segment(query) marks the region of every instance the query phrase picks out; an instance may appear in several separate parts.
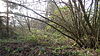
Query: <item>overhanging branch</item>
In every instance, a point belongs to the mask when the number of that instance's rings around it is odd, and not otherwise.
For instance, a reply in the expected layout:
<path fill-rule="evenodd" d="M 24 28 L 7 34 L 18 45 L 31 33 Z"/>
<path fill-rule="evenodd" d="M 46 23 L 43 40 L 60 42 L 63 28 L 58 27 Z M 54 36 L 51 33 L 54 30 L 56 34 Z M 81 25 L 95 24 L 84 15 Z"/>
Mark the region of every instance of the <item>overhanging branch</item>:
<path fill-rule="evenodd" d="M 28 10 L 29 10 L 40 16 L 45 19 L 49 21 L 54 23 L 59 26 L 66 30 L 68 33 L 73 34 L 74 34 L 74 33 L 70 31 L 65 27 L 56 22 L 51 20 L 48 18 L 44 16 L 43 16 L 32 9 L 27 7 L 24 5 L 13 2 L 9 1 L 4 1 L 10 3 L 20 6 L 21 6 L 27 9 Z"/>
<path fill-rule="evenodd" d="M 48 23 L 45 21 L 32 17 L 21 14 L 17 13 L 10 13 L 9 11 L 9 14 L 12 14 L 24 17 L 30 18 L 36 20 L 37 20 L 46 24 L 50 26 L 54 29 L 61 33 L 62 34 L 73 40 L 76 40 L 74 38 L 64 33 L 63 32 L 52 25 Z M 7 13 L 5 12 L 0 12 L 1 13 Z"/>

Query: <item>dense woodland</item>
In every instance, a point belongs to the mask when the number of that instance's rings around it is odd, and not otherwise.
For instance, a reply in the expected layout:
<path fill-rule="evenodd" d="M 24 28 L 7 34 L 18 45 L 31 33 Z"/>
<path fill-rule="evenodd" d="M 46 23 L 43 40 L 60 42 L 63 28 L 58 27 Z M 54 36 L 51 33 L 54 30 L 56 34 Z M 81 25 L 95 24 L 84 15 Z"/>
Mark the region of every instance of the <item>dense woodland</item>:
<path fill-rule="evenodd" d="M 0 13 L 0 56 L 99 56 L 100 54 L 100 0 L 29 0 L 0 0 L 0 3 L 3 5 L 0 5 L 1 8 Z"/>

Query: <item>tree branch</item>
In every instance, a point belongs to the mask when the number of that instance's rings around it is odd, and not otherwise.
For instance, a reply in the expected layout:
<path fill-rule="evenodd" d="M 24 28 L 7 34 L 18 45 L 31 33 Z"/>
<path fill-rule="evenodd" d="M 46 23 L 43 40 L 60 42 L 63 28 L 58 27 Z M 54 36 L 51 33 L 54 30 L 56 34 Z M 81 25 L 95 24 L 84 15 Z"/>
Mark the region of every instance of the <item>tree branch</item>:
<path fill-rule="evenodd" d="M 41 15 L 32 9 L 27 7 L 24 5 L 19 4 L 14 2 L 8 1 L 4 1 L 10 3 L 20 6 L 21 6 L 31 11 L 45 19 L 46 19 L 51 22 L 55 23 L 56 25 L 60 26 L 64 29 L 69 33 L 73 34 L 74 33 L 70 31 L 65 27 L 56 22 L 53 21 L 46 17 Z"/>
<path fill-rule="evenodd" d="M 48 23 L 45 21 L 32 17 L 21 14 L 17 13 L 10 13 L 9 11 L 9 14 L 12 14 L 24 17 L 30 18 L 36 20 L 37 20 L 46 24 L 50 26 L 54 29 L 61 33 L 62 34 L 73 40 L 76 40 L 74 38 L 64 33 L 63 32 L 52 25 Z M 1 13 L 7 13 L 5 12 L 0 12 Z"/>

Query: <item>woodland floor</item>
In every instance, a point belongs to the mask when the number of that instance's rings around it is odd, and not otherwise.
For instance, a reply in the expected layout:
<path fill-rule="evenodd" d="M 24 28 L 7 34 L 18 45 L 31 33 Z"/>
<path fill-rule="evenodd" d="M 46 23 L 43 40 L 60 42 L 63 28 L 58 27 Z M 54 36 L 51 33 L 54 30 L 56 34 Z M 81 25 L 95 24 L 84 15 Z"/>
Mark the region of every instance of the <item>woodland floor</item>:
<path fill-rule="evenodd" d="M 30 42 L 19 43 L 15 42 L 16 43 L 12 42 L 14 43 L 10 42 L 4 42 L 6 43 L 1 42 L 0 47 L 0 56 L 100 56 L 100 52 L 99 51 L 91 50 L 87 49 L 89 50 L 84 50 L 79 48 L 75 48 L 71 47 L 73 48 L 65 47 L 61 48 L 60 46 L 58 47 L 56 47 L 48 45 L 43 45 Z"/>

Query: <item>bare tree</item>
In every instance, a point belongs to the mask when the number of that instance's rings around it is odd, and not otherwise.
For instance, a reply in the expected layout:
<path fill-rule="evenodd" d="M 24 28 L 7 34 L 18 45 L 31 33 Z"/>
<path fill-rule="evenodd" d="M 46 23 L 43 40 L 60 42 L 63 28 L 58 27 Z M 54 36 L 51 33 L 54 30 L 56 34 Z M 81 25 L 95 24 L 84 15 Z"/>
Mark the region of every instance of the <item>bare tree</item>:
<path fill-rule="evenodd" d="M 62 34 L 71 39 L 75 41 L 76 41 L 76 42 L 80 47 L 89 48 L 99 48 L 98 46 L 100 43 L 100 25 L 99 27 L 100 23 L 100 9 L 98 8 L 99 6 L 98 7 L 99 0 L 94 0 L 96 1 L 92 0 L 92 1 L 88 10 L 86 10 L 85 3 L 86 3 L 85 0 L 84 1 L 83 3 L 83 0 L 69 0 L 69 1 L 68 3 L 64 2 L 60 2 L 63 3 L 69 8 L 71 15 L 69 18 L 70 18 L 72 22 L 70 23 L 67 22 L 66 19 L 61 11 L 59 7 L 54 0 L 53 1 L 55 5 L 56 5 L 61 17 L 60 19 L 63 20 L 64 23 L 62 24 L 60 24 L 56 21 L 50 19 L 52 18 L 48 18 L 38 13 L 32 9 L 27 7 L 24 5 L 9 1 L 8 2 L 22 7 L 27 9 L 28 10 L 32 11 L 33 12 L 39 16 L 40 16 L 45 19 L 57 25 L 60 29 L 59 29 L 53 25 L 50 24 L 44 20 L 39 19 L 32 17 L 17 13 L 13 13 L 9 12 L 11 14 L 12 14 L 25 17 L 37 20 L 42 22 L 52 27 Z M 94 8 L 93 6 L 94 3 Z M 64 30 L 61 30 L 62 29 Z"/>
<path fill-rule="evenodd" d="M 7 16 L 6 27 L 7 33 L 7 37 L 9 37 L 9 12 L 8 14 L 9 11 L 8 2 L 6 3 L 7 5 Z M 7 0 L 7 1 L 8 1 L 9 0 Z"/>

